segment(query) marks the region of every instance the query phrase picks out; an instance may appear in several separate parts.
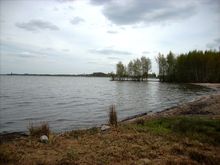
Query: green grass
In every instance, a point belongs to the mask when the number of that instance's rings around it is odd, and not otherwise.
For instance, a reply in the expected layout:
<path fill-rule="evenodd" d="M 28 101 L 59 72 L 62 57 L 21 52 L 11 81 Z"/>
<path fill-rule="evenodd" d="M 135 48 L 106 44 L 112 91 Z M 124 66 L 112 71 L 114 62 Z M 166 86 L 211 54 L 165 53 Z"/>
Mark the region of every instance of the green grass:
<path fill-rule="evenodd" d="M 139 132 L 151 132 L 162 135 L 166 134 L 175 134 L 179 136 L 185 136 L 199 141 L 204 142 L 215 144 L 220 144 L 220 120 L 216 119 L 211 119 L 204 117 L 176 117 L 174 118 L 166 118 L 154 119 L 149 121 L 145 121 L 144 124 L 135 124 L 135 129 Z"/>

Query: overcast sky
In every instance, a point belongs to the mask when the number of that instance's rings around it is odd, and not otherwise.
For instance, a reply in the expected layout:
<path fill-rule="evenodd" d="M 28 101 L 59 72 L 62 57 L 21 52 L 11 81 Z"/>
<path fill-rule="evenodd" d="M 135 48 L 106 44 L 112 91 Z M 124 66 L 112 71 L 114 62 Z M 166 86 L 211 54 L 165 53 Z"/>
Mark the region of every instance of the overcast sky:
<path fill-rule="evenodd" d="M 0 0 L 0 40 L 1 44 L 0 51 L 1 73 L 33 73 L 66 74 L 91 73 L 99 71 L 106 72 L 115 71 L 115 65 L 119 60 L 126 64 L 130 60 L 144 56 L 149 57 L 152 61 L 152 71 L 157 72 L 157 67 L 155 59 L 159 52 L 167 54 L 170 50 L 177 54 L 196 49 L 204 50 L 209 49 L 219 49 L 220 43 L 220 0 L 116 0 L 55 0 Z"/>

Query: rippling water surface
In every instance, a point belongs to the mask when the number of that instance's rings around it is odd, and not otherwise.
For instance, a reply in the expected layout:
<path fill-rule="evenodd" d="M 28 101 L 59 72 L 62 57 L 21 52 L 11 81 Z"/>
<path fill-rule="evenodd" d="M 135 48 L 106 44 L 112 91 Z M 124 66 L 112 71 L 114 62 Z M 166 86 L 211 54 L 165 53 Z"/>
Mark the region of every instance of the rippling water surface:
<path fill-rule="evenodd" d="M 0 132 L 8 132 L 27 131 L 28 122 L 34 122 L 48 121 L 52 130 L 58 132 L 81 128 L 86 128 L 99 125 L 107 122 L 108 109 L 111 104 L 115 104 L 119 119 L 123 119 L 130 116 L 150 111 L 156 112 L 172 106 L 180 104 L 186 101 L 189 101 L 199 96 L 212 92 L 210 89 L 200 87 L 192 85 L 180 84 L 174 84 L 162 83 L 152 79 L 146 82 L 123 82 L 109 81 L 109 78 L 91 78 L 79 77 L 25 76 L 0 76 Z"/>

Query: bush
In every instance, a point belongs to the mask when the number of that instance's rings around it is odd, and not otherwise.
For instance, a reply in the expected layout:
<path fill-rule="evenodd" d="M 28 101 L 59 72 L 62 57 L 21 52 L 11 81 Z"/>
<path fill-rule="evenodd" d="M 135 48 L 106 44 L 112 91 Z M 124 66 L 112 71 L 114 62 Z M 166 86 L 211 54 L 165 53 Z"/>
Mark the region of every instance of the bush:
<path fill-rule="evenodd" d="M 109 114 L 109 124 L 112 125 L 117 126 L 118 123 L 117 118 L 117 113 L 115 109 L 115 105 L 111 105 L 110 107 Z"/>
<path fill-rule="evenodd" d="M 47 122 L 43 122 L 38 126 L 34 126 L 34 124 L 32 123 L 30 123 L 28 129 L 30 136 L 37 137 L 39 137 L 43 135 L 47 135 L 49 137 L 50 132 L 49 125 Z"/>

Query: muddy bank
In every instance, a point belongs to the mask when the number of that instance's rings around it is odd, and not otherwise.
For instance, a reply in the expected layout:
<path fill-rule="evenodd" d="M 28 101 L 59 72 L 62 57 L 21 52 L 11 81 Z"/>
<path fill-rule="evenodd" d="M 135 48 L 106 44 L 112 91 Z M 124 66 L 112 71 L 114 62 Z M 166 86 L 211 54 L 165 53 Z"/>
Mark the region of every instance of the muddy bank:
<path fill-rule="evenodd" d="M 163 117 L 169 117 L 183 115 L 203 115 L 216 118 L 220 118 L 220 93 L 219 93 L 211 95 L 203 96 L 193 101 L 181 104 L 181 105 L 169 108 L 159 112 L 155 113 L 149 112 L 151 113 L 145 113 L 134 116 L 126 119 L 121 122 L 125 123 L 135 121 L 141 118 L 146 119 L 158 118 Z"/>
<path fill-rule="evenodd" d="M 214 90 L 219 90 L 220 92 L 220 83 L 192 83 L 190 84 L 202 86 L 209 88 L 216 89 Z"/>

